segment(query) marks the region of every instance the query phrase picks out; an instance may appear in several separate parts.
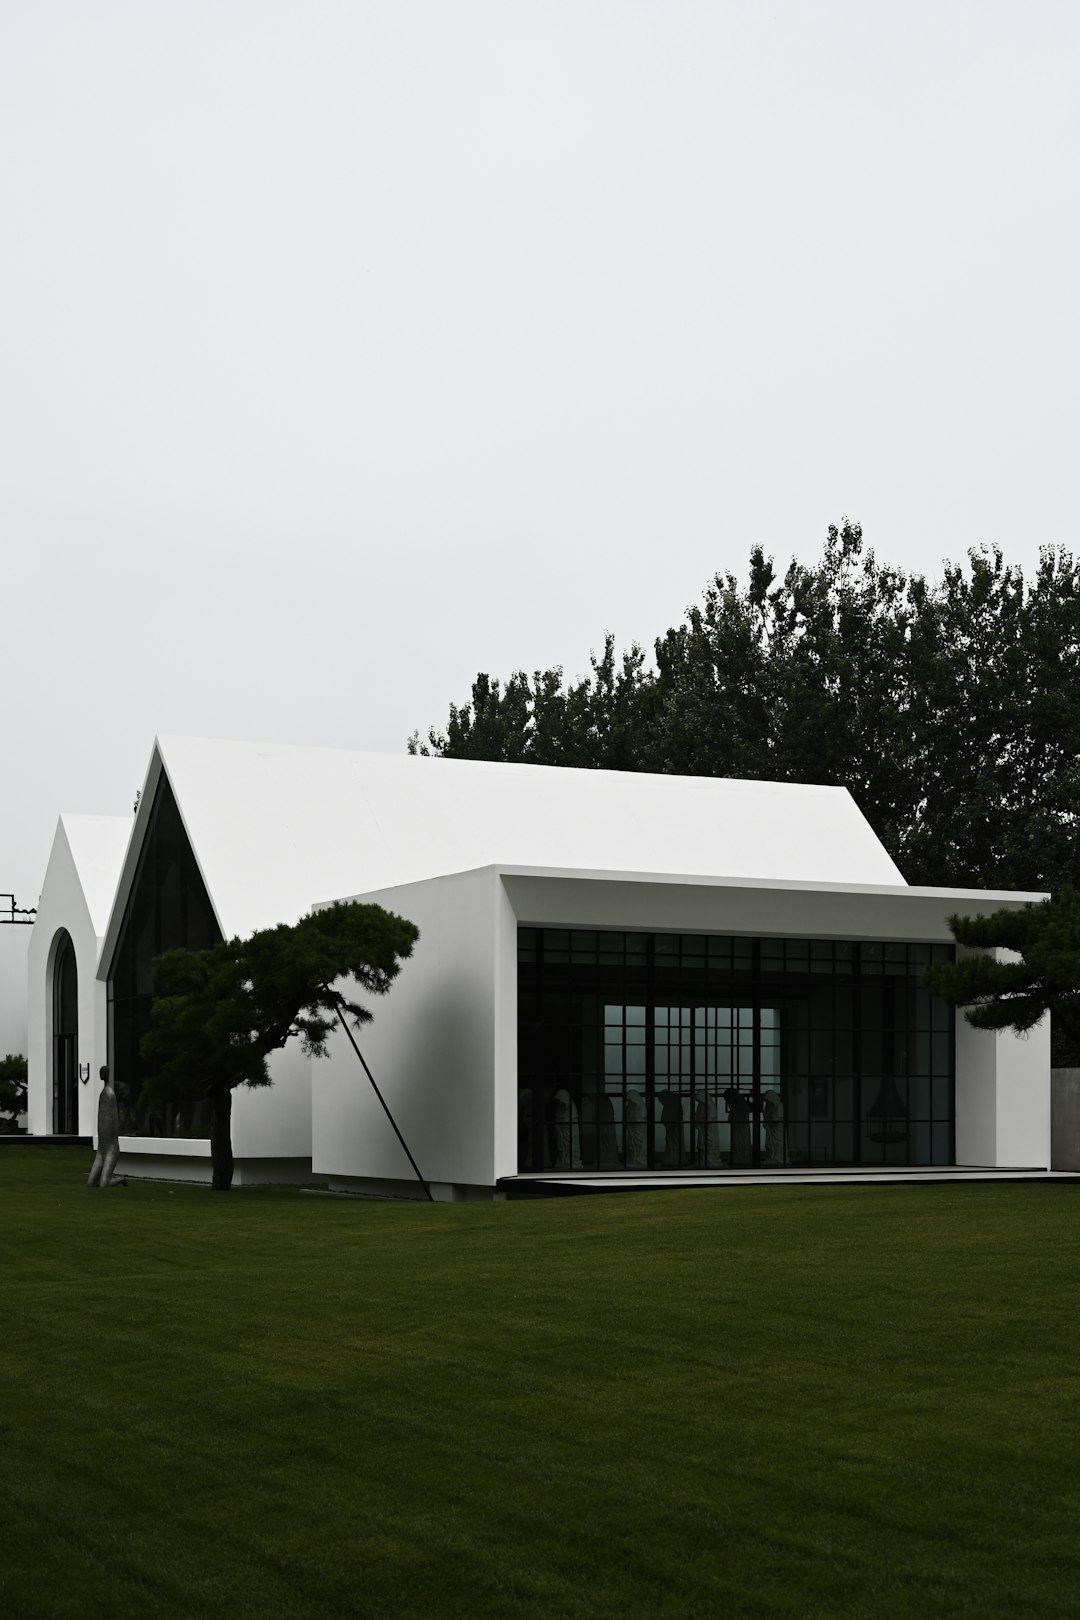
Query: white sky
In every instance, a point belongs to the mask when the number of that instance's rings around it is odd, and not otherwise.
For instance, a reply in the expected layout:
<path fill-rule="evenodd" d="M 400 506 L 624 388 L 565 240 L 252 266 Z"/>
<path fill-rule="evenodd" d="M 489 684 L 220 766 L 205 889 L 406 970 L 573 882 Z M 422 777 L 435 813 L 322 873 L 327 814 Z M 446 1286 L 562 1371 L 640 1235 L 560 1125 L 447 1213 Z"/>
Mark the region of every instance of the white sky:
<path fill-rule="evenodd" d="M 882 558 L 930 571 L 984 541 L 1029 566 L 1042 542 L 1077 546 L 1080 9 L 1073 0 L 914 0 L 886 7 L 861 0 L 437 0 L 187 0 L 7 3 L 0 11 L 0 629 L 3 660 L 0 886 L 35 900 L 58 811 L 128 813 L 157 730 L 401 750 L 411 729 L 442 721 L 476 674 L 559 664 L 578 674 L 606 629 L 650 643 L 720 569 L 743 573 L 752 541 L 786 559 L 816 556 L 828 522 L 856 516 Z"/>

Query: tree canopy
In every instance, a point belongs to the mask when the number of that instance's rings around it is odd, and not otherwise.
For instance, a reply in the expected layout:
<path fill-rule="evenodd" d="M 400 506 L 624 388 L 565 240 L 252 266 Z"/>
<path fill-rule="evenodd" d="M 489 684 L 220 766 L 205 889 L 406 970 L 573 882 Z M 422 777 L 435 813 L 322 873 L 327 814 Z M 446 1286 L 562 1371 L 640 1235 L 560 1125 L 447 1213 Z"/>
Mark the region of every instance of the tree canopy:
<path fill-rule="evenodd" d="M 1022 1033 L 1032 1030 L 1049 1011 L 1056 1064 L 1080 1064 L 1080 894 L 1068 887 L 1057 897 L 1016 910 L 1001 909 L 987 915 L 949 918 L 949 925 L 958 944 L 978 948 L 978 953 L 947 963 L 932 964 L 925 975 L 927 986 L 954 1006 L 964 1008 L 967 1020 L 973 1027 L 991 1030 L 1012 1029 Z M 1012 953 L 1012 960 L 1000 960 L 990 952 L 1000 948 Z"/>
<path fill-rule="evenodd" d="M 419 936 L 414 924 L 375 904 L 344 903 L 310 914 L 294 924 L 258 931 L 245 940 L 233 938 L 201 951 L 177 949 L 156 957 L 153 1026 L 142 1040 L 141 1050 L 152 1066 L 139 1101 L 144 1107 L 167 1101 L 210 1098 L 212 1106 L 211 1146 L 215 1188 L 226 1189 L 232 1182 L 231 1094 L 236 1085 L 270 1085 L 268 1057 L 295 1037 L 309 1055 L 323 1055 L 333 1020 L 339 1011 L 357 1027 L 372 1020 L 370 1009 L 340 989 L 338 981 L 352 979 L 369 995 L 386 994 Z"/>
<path fill-rule="evenodd" d="M 16 1130 L 18 1117 L 26 1108 L 28 1067 L 26 1058 L 21 1054 L 7 1054 L 0 1062 L 0 1128 L 8 1134 Z"/>
<path fill-rule="evenodd" d="M 1080 802 L 1080 565 L 1067 550 L 1046 548 L 1030 580 L 996 550 L 974 550 L 935 581 L 878 562 L 856 522 L 830 527 L 819 561 L 778 570 L 759 545 L 751 548 L 747 584 L 718 573 L 681 624 L 657 636 L 652 663 L 636 644 L 618 656 L 612 634 L 582 680 L 569 681 L 559 667 L 500 679 L 479 673 L 467 703 L 451 705 L 445 730 L 413 735 L 410 750 L 455 757 L 817 783 L 847 787 L 910 883 L 1042 890 L 1080 883 L 1077 807 Z"/>

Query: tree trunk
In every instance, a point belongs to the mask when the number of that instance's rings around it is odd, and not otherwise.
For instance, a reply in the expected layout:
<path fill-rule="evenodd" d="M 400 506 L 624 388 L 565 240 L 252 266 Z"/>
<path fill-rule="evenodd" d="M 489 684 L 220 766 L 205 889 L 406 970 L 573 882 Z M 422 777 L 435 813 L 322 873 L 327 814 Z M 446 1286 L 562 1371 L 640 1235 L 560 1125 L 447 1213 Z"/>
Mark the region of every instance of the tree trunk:
<path fill-rule="evenodd" d="M 214 1190 L 231 1190 L 234 1162 L 231 1139 L 231 1117 L 232 1089 L 226 1086 L 213 1089 L 210 1095 L 212 1107 L 211 1135 L 212 1185 Z"/>

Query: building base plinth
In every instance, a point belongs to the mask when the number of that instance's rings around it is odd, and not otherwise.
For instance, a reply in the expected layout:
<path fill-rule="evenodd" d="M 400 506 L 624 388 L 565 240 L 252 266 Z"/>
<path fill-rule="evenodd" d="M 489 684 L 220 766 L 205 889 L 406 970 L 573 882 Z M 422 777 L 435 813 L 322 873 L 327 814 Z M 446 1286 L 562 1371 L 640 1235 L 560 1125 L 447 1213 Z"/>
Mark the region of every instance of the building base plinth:
<path fill-rule="evenodd" d="M 212 1178 L 212 1164 L 209 1154 L 192 1154 L 146 1153 L 121 1151 L 115 1175 L 140 1180 L 157 1180 L 210 1185 Z M 302 1185 L 312 1181 L 311 1159 L 291 1158 L 235 1158 L 233 1186 L 238 1187 L 281 1184 Z"/>
<path fill-rule="evenodd" d="M 321 1176 L 317 1179 L 327 1181 L 329 1193 L 385 1200 L 427 1201 L 426 1189 L 416 1180 L 337 1176 Z M 457 1183 L 432 1182 L 428 1183 L 434 1202 L 484 1202 L 503 1199 L 503 1193 L 495 1187 Z"/>

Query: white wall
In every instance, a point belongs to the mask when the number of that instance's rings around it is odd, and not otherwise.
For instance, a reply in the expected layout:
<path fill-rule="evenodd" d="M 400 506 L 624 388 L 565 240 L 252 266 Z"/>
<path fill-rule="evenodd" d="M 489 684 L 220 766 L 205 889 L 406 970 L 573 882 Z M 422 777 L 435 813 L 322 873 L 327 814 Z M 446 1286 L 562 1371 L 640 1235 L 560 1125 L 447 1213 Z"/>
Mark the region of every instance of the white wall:
<path fill-rule="evenodd" d="M 269 1057 L 269 1067 L 272 1083 L 269 1088 L 237 1087 L 233 1093 L 232 1132 L 234 1155 L 237 1159 L 259 1158 L 276 1159 L 284 1157 L 310 1159 L 312 1127 L 311 1102 L 311 1061 L 304 1055 L 298 1040 L 292 1040 L 285 1048 Z"/>
<path fill-rule="evenodd" d="M 254 1088 L 239 1086 L 233 1092 L 231 1129 L 236 1185 L 309 1179 L 311 1144 L 311 1065 L 296 1040 L 269 1058 L 271 1086 Z M 209 1140 L 166 1137 L 126 1137 L 121 1137 L 122 1153 L 121 1170 L 132 1175 L 210 1182 L 212 1171 Z"/>
<path fill-rule="evenodd" d="M 494 1147 L 495 1157 L 493 1179 L 516 1173 L 518 1167 L 519 1131 L 517 948 L 518 921 L 503 883 L 498 881 L 495 887 L 495 936 L 493 944 L 493 974 L 495 1034 L 494 1069 L 495 1121 Z"/>
<path fill-rule="evenodd" d="M 304 1180 L 310 1177 L 311 1135 L 311 1064 L 296 1040 L 269 1058 L 271 1086 L 254 1088 L 239 1086 L 233 1092 L 231 1134 L 235 1165 L 234 1185 Z M 212 1175 L 209 1140 L 165 1137 L 123 1137 L 120 1170 L 130 1175 L 210 1183 Z"/>
<path fill-rule="evenodd" d="M 955 1022 L 955 1040 L 956 1160 L 958 1164 L 990 1167 L 998 1164 L 997 1071 L 998 1036 L 994 1032 L 973 1029 L 958 1009 Z"/>
<path fill-rule="evenodd" d="M 497 1020 L 494 990 L 506 971 L 496 967 L 496 942 L 514 944 L 516 926 L 494 871 L 487 869 L 354 897 L 381 904 L 416 923 L 421 937 L 386 998 L 370 1000 L 375 1022 L 356 1032 L 357 1041 L 425 1179 L 442 1187 L 493 1186 L 496 1174 L 496 1139 L 502 1158 L 511 1139 L 516 1163 L 516 992 L 501 999 L 512 1004 L 514 1017 L 507 1028 Z M 415 1183 L 415 1176 L 345 1036 L 339 1030 L 332 1038 L 328 1057 L 313 1064 L 313 1173 L 339 1181 Z M 494 1076 L 499 1063 L 507 1092 L 496 1105 Z M 516 988 L 516 949 L 510 985 Z"/>
<path fill-rule="evenodd" d="M 121 1141 L 121 1150 L 116 1175 L 143 1179 L 188 1182 L 208 1186 L 212 1180 L 212 1165 L 208 1153 L 208 1144 L 188 1139 L 170 1139 L 123 1137 Z M 233 1186 L 243 1186 L 306 1182 L 310 1177 L 309 1159 L 290 1156 L 285 1158 L 261 1157 L 235 1158 Z"/>
<path fill-rule="evenodd" d="M 9 1054 L 27 1054 L 27 960 L 32 927 L 24 924 L 0 924 L 0 1057 Z"/>
<path fill-rule="evenodd" d="M 1023 1168 L 1049 1168 L 1051 1160 L 1050 1129 L 1050 1022 L 1047 1016 L 1029 1035 L 973 1029 L 959 1009 L 956 1016 L 956 1155 L 958 1164 Z M 998 949 L 998 960 L 1018 960 L 1014 953 Z M 958 958 L 977 953 L 967 947 L 958 947 Z"/>
<path fill-rule="evenodd" d="M 58 826 L 30 939 L 27 962 L 28 1062 L 28 1130 L 34 1134 L 52 1134 L 52 1039 L 53 967 L 59 934 L 65 929 L 71 937 L 75 952 L 78 981 L 79 1034 L 76 1058 L 79 1065 L 90 1067 L 90 1081 L 78 1085 L 78 1130 L 83 1135 L 95 1133 L 100 1066 L 106 1062 L 106 987 L 96 979 L 100 941 L 95 931 L 62 825 Z"/>
<path fill-rule="evenodd" d="M 996 1142 L 997 1164 L 1003 1166 L 1049 1168 L 1051 1160 L 1050 1123 L 1050 1020 L 1047 1016 L 1027 1037 L 1006 1033 L 998 1034 L 995 1082 L 997 1123 Z"/>
<path fill-rule="evenodd" d="M 946 916 L 998 908 L 1008 897 L 904 887 L 869 889 L 733 882 L 666 880 L 658 878 L 609 875 L 528 873 L 504 867 L 504 884 L 517 918 L 523 924 L 590 928 L 601 927 L 839 938 L 889 939 L 952 943 Z"/>
<path fill-rule="evenodd" d="M 235 1166 L 234 1183 L 304 1180 L 309 1178 L 311 1150 L 311 1065 L 296 1042 L 270 1058 L 271 1086 L 254 1088 L 239 1086 L 233 1092 L 231 1134 Z M 212 1170 L 209 1139 L 123 1136 L 121 1169 L 135 1176 L 143 1174 L 164 1178 L 210 1182 Z"/>
<path fill-rule="evenodd" d="M 1050 1164 L 1050 1034 L 1048 1018 L 1026 1036 L 973 1029 L 958 1010 L 956 1021 L 956 1153 L 958 1164 L 1020 1168 L 1048 1168 Z"/>

